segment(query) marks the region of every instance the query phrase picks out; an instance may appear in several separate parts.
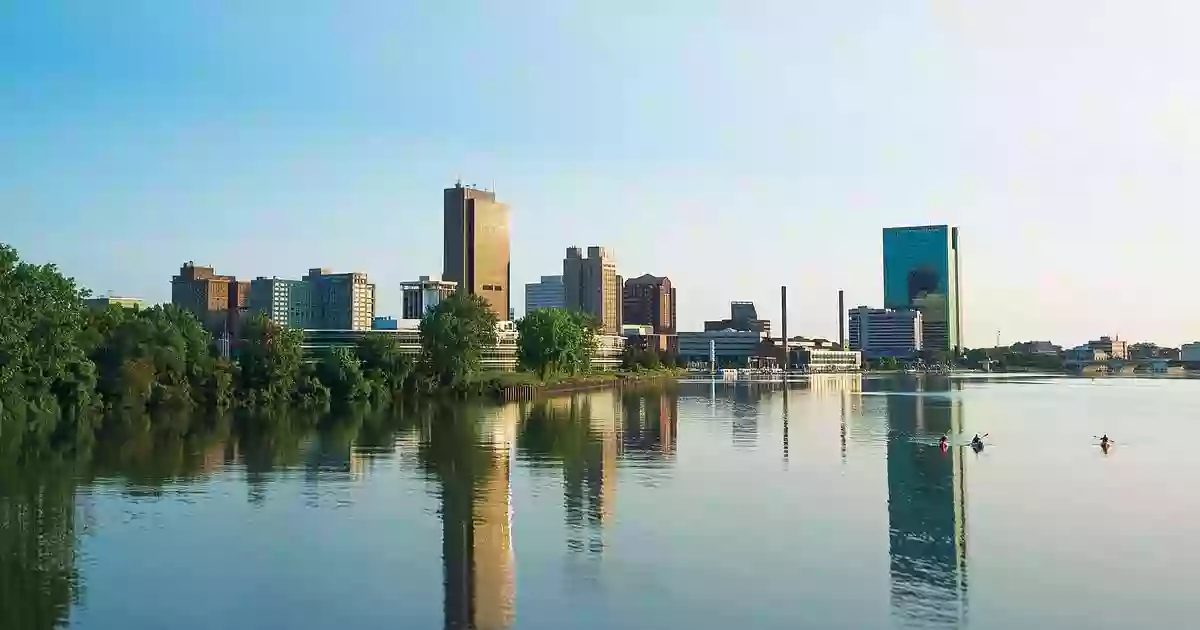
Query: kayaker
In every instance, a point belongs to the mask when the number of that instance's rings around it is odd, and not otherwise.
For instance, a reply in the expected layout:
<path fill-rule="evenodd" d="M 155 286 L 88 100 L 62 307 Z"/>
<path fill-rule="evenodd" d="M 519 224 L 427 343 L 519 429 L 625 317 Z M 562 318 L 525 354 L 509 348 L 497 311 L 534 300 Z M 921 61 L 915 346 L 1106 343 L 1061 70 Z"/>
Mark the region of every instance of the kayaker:
<path fill-rule="evenodd" d="M 1110 445 L 1111 441 L 1105 433 L 1100 439 L 1100 444 L 1102 448 L 1106 448 Z"/>
<path fill-rule="evenodd" d="M 939 448 L 942 450 L 948 450 L 948 441 L 946 436 L 942 436 L 939 440 Z"/>
<path fill-rule="evenodd" d="M 977 433 L 971 441 L 971 445 L 973 449 L 978 450 L 982 449 L 984 445 L 982 439 Z"/>

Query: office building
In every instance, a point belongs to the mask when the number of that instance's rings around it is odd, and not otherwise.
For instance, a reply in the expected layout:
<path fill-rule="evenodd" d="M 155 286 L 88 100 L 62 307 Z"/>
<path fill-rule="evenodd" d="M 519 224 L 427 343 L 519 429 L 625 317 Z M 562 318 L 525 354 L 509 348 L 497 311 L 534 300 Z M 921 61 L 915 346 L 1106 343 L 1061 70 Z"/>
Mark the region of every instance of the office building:
<path fill-rule="evenodd" d="M 646 274 L 641 276 L 625 280 L 622 295 L 623 324 L 642 324 L 651 326 L 655 334 L 666 335 L 673 334 L 677 332 L 676 305 L 676 292 L 669 278 Z"/>
<path fill-rule="evenodd" d="M 1119 340 L 1119 338 L 1115 337 L 1102 336 L 1097 340 L 1088 341 L 1087 347 L 1097 351 L 1105 353 L 1110 359 L 1124 360 L 1128 359 L 1128 355 L 1127 342 Z"/>
<path fill-rule="evenodd" d="M 432 276 L 421 276 L 417 281 L 403 282 L 400 286 L 402 293 L 402 319 L 413 320 L 423 319 L 428 310 L 433 308 L 443 299 L 454 293 L 459 285 L 455 282 L 445 280 Z"/>
<path fill-rule="evenodd" d="M 241 318 L 247 307 L 250 285 L 249 281 L 239 281 L 233 276 L 215 274 L 213 267 L 197 266 L 191 260 L 180 267 L 179 274 L 172 277 L 172 304 L 193 314 L 210 333 L 220 336 L 227 333 L 236 337 Z"/>
<path fill-rule="evenodd" d="M 873 309 L 865 306 L 849 310 L 849 349 L 862 351 L 864 357 L 868 359 L 876 359 L 888 357 L 899 359 L 915 359 L 921 351 L 924 338 L 923 331 L 923 316 L 920 311 L 908 309 L 902 310 Z"/>
<path fill-rule="evenodd" d="M 144 304 L 140 298 L 108 296 L 104 296 L 84 299 L 84 304 L 89 308 L 100 310 L 105 309 L 111 306 L 116 306 L 136 310 L 140 310 Z"/>
<path fill-rule="evenodd" d="M 258 277 L 250 282 L 248 310 L 254 313 L 263 313 L 273 322 L 281 326 L 301 329 L 315 327 L 313 300 L 313 294 L 309 284 L 300 280 Z"/>
<path fill-rule="evenodd" d="M 560 274 L 559 275 L 541 276 L 540 281 L 536 283 L 526 283 L 525 288 L 525 315 L 540 309 L 559 308 L 565 308 L 565 298 L 563 278 Z"/>
<path fill-rule="evenodd" d="M 678 356 L 685 361 L 696 363 L 708 363 L 710 356 L 710 343 L 719 366 L 742 366 L 748 364 L 750 357 L 763 356 L 765 347 L 771 342 L 764 332 L 722 329 L 700 332 L 680 332 L 677 336 L 677 348 Z"/>
<path fill-rule="evenodd" d="M 732 301 L 730 305 L 730 318 L 721 320 L 709 320 L 704 322 L 704 331 L 715 331 L 730 330 L 748 332 L 759 332 L 769 336 L 771 332 L 771 325 L 769 320 L 759 319 L 753 302 L 745 301 Z"/>
<path fill-rule="evenodd" d="M 962 347 L 961 278 L 959 262 L 959 228 L 943 225 L 887 228 L 883 230 L 884 307 L 893 310 L 917 309 L 922 313 L 922 351 L 941 353 L 956 351 Z"/>
<path fill-rule="evenodd" d="M 508 321 L 511 307 L 510 272 L 509 210 L 507 205 L 497 202 L 494 192 L 467 187 L 458 184 L 444 190 L 444 257 L 443 280 L 457 283 L 460 289 L 471 295 L 478 295 L 486 301 L 498 321 Z"/>
<path fill-rule="evenodd" d="M 604 247 L 589 246 L 586 258 L 579 247 L 568 247 L 563 263 L 564 304 L 567 309 L 576 310 L 589 314 L 594 318 L 602 334 L 619 335 L 622 321 L 621 277 L 617 274 L 615 259 L 611 251 Z"/>
<path fill-rule="evenodd" d="M 356 272 L 335 274 L 324 268 L 311 268 L 308 274 L 301 279 L 308 284 L 311 293 L 312 319 L 311 327 L 334 330 L 370 330 L 375 313 L 375 285 L 369 282 L 366 274 Z"/>

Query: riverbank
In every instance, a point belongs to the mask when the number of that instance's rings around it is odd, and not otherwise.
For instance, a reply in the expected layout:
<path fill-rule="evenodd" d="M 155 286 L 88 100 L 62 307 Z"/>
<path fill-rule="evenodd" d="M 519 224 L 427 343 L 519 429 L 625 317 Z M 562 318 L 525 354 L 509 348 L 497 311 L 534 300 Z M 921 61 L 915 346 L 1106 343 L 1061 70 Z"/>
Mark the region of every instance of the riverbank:
<path fill-rule="evenodd" d="M 685 377 L 689 374 L 684 368 L 661 368 L 635 371 L 603 371 L 571 376 L 567 375 L 552 375 L 543 380 L 535 373 L 525 372 L 491 372 L 478 375 L 475 380 L 477 392 L 500 401 L 528 400 L 537 396 L 590 390 L 639 382 Z"/>

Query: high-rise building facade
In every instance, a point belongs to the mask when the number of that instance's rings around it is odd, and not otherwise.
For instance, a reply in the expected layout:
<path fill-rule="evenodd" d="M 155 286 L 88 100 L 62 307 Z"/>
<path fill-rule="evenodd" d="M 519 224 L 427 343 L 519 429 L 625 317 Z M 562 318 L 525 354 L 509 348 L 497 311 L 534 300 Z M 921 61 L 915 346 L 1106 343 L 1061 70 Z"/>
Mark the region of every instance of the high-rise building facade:
<path fill-rule="evenodd" d="M 585 258 L 580 247 L 571 247 L 567 249 L 563 264 L 564 303 L 566 308 L 587 313 L 594 317 L 602 333 L 608 335 L 619 335 L 622 318 L 621 277 L 617 274 L 615 258 L 607 247 L 589 246 Z"/>
<path fill-rule="evenodd" d="M 172 278 L 172 304 L 195 315 L 204 327 L 215 335 L 229 334 L 235 336 L 242 316 L 247 306 L 250 285 L 249 281 L 238 281 L 235 277 L 215 274 L 213 267 L 198 266 L 190 261 L 181 266 L 179 274 Z"/>
<path fill-rule="evenodd" d="M 952 352 L 962 348 L 961 283 L 958 228 L 944 225 L 885 228 L 883 234 L 884 307 L 895 310 L 916 309 L 922 313 L 923 350 L 935 352 Z"/>
<path fill-rule="evenodd" d="M 313 268 L 301 279 L 309 285 L 313 315 L 312 327 L 333 330 L 371 330 L 372 321 L 375 315 L 375 285 L 370 283 L 365 273 L 332 273 L 327 269 Z"/>
<path fill-rule="evenodd" d="M 458 283 L 429 276 L 422 276 L 416 281 L 401 283 L 402 299 L 402 319 L 416 320 L 423 319 L 427 311 L 435 306 L 443 299 L 454 293 L 458 288 Z"/>
<path fill-rule="evenodd" d="M 536 283 L 526 283 L 525 288 L 525 315 L 540 309 L 557 308 L 565 308 L 565 296 L 563 276 L 559 275 L 541 276 L 540 281 Z"/>
<path fill-rule="evenodd" d="M 444 265 L 442 279 L 457 283 L 460 290 L 483 298 L 499 321 L 508 320 L 510 311 L 510 277 L 509 210 L 507 205 L 497 202 L 494 192 L 456 185 L 444 190 Z"/>
<path fill-rule="evenodd" d="M 861 351 L 866 359 L 876 359 L 886 357 L 905 359 L 916 358 L 922 348 L 923 335 L 922 316 L 919 311 L 909 309 L 896 311 L 884 309 L 874 309 L 864 306 L 849 310 L 849 349 Z"/>
<path fill-rule="evenodd" d="M 669 278 L 647 274 L 624 281 L 623 291 L 623 324 L 650 325 L 655 334 L 675 334 L 677 330 L 676 307 L 676 292 Z"/>
<path fill-rule="evenodd" d="M 284 327 L 304 329 L 322 327 L 314 325 L 313 293 L 309 284 L 301 280 L 259 277 L 251 281 L 248 308 L 251 312 L 264 314 L 273 322 Z"/>

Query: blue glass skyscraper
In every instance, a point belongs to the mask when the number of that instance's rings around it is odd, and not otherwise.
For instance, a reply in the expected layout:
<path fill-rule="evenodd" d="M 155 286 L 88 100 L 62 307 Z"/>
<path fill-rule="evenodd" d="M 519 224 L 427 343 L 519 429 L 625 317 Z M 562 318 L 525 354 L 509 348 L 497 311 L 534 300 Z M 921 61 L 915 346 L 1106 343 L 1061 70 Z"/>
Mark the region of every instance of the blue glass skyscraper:
<path fill-rule="evenodd" d="M 961 314 L 958 228 L 941 225 L 887 228 L 883 230 L 884 302 L 888 309 L 916 309 L 922 312 L 922 349 L 926 351 L 952 352 L 962 347 L 962 319 Z"/>

